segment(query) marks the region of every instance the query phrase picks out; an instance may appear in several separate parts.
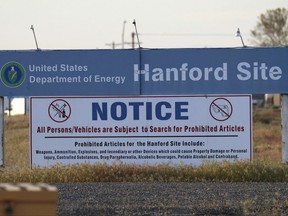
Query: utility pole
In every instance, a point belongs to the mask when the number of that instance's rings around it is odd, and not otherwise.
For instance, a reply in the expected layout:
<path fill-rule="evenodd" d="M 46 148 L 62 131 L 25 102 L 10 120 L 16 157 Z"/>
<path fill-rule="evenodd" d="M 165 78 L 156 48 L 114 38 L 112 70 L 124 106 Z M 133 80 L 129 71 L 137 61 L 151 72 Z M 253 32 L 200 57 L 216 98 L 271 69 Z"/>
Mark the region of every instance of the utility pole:
<path fill-rule="evenodd" d="M 133 33 L 132 31 L 131 36 L 132 41 L 130 42 L 125 42 L 125 44 L 130 45 L 132 48 L 133 50 L 135 47 L 135 35 L 136 35 L 134 31 Z M 141 45 L 141 42 L 140 43 Z"/>
<path fill-rule="evenodd" d="M 121 43 L 116 43 L 113 41 L 112 43 L 106 44 L 104 45 L 112 47 L 112 49 L 115 49 L 116 46 L 118 46 L 122 45 L 122 43 L 120 44 Z"/>
<path fill-rule="evenodd" d="M 135 36 L 137 36 L 138 44 L 140 49 L 140 46 L 141 42 L 139 42 L 139 40 L 137 30 L 135 25 L 136 35 L 135 32 L 132 32 L 131 36 L 132 38 L 132 42 L 125 42 L 124 36 L 125 34 L 125 26 L 127 22 L 126 21 L 125 19 L 123 22 L 122 32 L 122 36 L 121 34 L 122 39 L 121 43 L 115 43 L 114 41 L 111 43 L 106 44 L 108 43 L 104 44 L 107 46 L 113 47 L 111 48 L 114 49 L 117 47 L 115 46 L 120 46 L 121 44 L 122 48 L 123 49 L 124 49 L 124 45 L 126 44 L 132 46 L 132 49 L 136 48 L 135 47 Z M 134 19 L 133 24 L 136 25 L 136 21 Z"/>
<path fill-rule="evenodd" d="M 133 31 L 131 35 L 132 37 L 132 49 L 136 48 L 135 47 L 135 33 Z"/>
<path fill-rule="evenodd" d="M 124 39 L 125 29 L 126 19 L 123 23 L 122 36 L 122 49 L 124 49 L 124 43 L 125 45 Z"/>

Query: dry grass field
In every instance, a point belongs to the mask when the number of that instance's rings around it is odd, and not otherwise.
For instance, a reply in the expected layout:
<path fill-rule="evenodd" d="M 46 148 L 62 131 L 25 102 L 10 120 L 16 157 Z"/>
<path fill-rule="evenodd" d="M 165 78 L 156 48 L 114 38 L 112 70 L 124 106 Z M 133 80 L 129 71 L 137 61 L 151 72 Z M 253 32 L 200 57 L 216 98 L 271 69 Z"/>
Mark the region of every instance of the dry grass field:
<path fill-rule="evenodd" d="M 145 165 L 141 166 L 120 164 L 111 165 L 99 164 L 92 165 L 84 164 L 80 165 L 62 166 L 58 165 L 50 168 L 37 168 L 31 169 L 29 160 L 29 116 L 22 115 L 9 117 L 5 117 L 5 165 L 3 173 L 0 177 L 0 181 L 53 182 L 127 182 L 150 181 L 167 182 L 180 181 L 184 182 L 207 181 L 224 181 L 228 182 L 239 181 L 255 181 L 286 182 L 288 179 L 288 168 L 286 164 L 281 163 L 281 114 L 280 109 L 267 108 L 254 110 L 253 119 L 253 135 L 254 145 L 253 149 L 254 159 L 252 163 L 249 161 L 243 161 L 231 163 L 225 162 L 221 164 L 210 163 L 204 164 L 197 168 L 189 166 L 172 167 L 164 164 L 157 166 L 149 166 Z M 77 173 L 74 172 L 77 167 Z"/>
<path fill-rule="evenodd" d="M 166 202 L 169 197 L 164 196 L 164 201 L 159 200 L 159 196 L 152 195 L 158 201 L 152 204 L 151 197 L 147 198 L 147 203 L 143 203 L 143 194 L 135 196 L 142 201 L 133 205 L 126 202 L 119 207 L 122 211 L 120 215 L 132 215 L 140 210 L 158 211 L 158 215 L 170 215 L 171 209 L 176 210 L 184 206 L 190 214 L 194 207 L 203 215 L 240 215 L 287 215 L 287 197 L 284 189 L 276 193 L 278 187 L 285 188 L 288 180 L 288 166 L 281 162 L 281 117 L 280 109 L 254 109 L 253 122 L 254 158 L 253 162 L 248 161 L 231 163 L 225 162 L 218 164 L 204 164 L 197 168 L 189 166 L 170 167 L 166 165 L 152 166 L 113 165 L 109 166 L 101 164 L 91 165 L 56 166 L 49 168 L 30 169 L 29 160 L 29 116 L 14 116 L 5 118 L 5 167 L 0 170 L 0 182 L 29 182 L 68 183 L 70 184 L 58 184 L 63 197 L 59 201 L 59 215 L 80 215 L 70 213 L 79 209 L 93 212 L 102 210 L 106 212 L 116 207 L 110 203 L 111 197 L 108 193 L 107 202 L 101 206 L 95 205 L 96 201 L 92 200 L 91 189 L 79 189 L 90 184 L 77 184 L 81 183 L 95 183 L 99 186 L 108 183 L 113 197 L 119 189 L 119 185 L 136 185 L 137 189 L 145 190 L 145 194 L 149 195 L 147 188 L 159 183 L 163 187 L 173 184 L 181 185 L 178 189 L 182 195 L 192 190 L 193 194 L 183 198 L 186 201 L 192 199 L 187 203 L 177 202 L 173 194 L 172 202 L 168 207 Z M 208 199 L 213 199 L 210 203 L 199 201 L 195 195 L 196 191 Z M 91 193 L 87 198 L 82 196 L 81 202 L 79 202 L 80 193 Z M 132 192 L 133 196 L 136 190 L 130 190 L 123 188 L 124 193 Z M 221 196 L 210 197 L 214 190 L 214 194 L 221 194 Z M 115 197 L 118 201 L 129 196 Z M 98 188 L 93 184 L 93 189 L 97 188 L 97 194 L 102 187 Z M 183 191 L 183 185 L 190 188 Z M 71 201 L 66 201 L 67 197 L 71 197 Z M 224 187 L 225 193 L 219 187 Z M 262 195 L 258 192 L 261 187 Z M 242 198 L 236 194 L 243 194 Z M 77 198 L 77 207 L 74 202 Z M 138 188 L 142 184 L 146 186 Z M 157 191 L 158 195 L 163 191 Z M 103 196 L 100 200 L 103 204 Z M 195 184 L 185 184 L 190 182 Z M 252 195 L 247 197 L 248 193 Z"/>
<path fill-rule="evenodd" d="M 278 108 L 272 109 L 274 108 L 266 108 L 261 109 L 259 108 L 254 110 L 253 117 L 253 148 L 254 160 L 281 161 L 281 116 L 281 110 Z M 5 117 L 5 163 L 7 167 L 16 166 L 29 166 L 29 147 L 30 143 L 29 138 L 29 115 L 19 115 L 17 116 Z"/>
<path fill-rule="evenodd" d="M 29 115 L 17 115 L 12 117 L 5 116 L 4 129 L 4 146 L 5 150 L 4 159 L 5 167 L 10 168 L 25 167 L 29 167 L 30 144 L 29 125 Z"/>
<path fill-rule="evenodd" d="M 268 108 L 266 109 L 255 109 L 253 115 L 253 148 L 254 160 L 258 160 L 279 161 L 279 163 L 282 159 L 282 152 L 281 117 L 281 108 Z"/>

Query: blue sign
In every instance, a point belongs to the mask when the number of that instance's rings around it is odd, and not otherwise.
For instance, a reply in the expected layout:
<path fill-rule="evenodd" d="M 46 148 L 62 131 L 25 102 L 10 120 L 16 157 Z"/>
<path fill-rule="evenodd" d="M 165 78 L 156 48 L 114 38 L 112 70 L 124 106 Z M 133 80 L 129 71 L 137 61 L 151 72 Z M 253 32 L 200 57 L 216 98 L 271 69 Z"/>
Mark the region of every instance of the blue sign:
<path fill-rule="evenodd" d="M 64 50 L 42 51 L 0 51 L 0 95 L 5 96 L 81 96 L 154 95 L 180 95 L 203 94 L 247 94 L 270 93 L 288 93 L 288 48 L 282 47 L 275 48 L 247 48 L 179 49 L 101 50 Z"/>

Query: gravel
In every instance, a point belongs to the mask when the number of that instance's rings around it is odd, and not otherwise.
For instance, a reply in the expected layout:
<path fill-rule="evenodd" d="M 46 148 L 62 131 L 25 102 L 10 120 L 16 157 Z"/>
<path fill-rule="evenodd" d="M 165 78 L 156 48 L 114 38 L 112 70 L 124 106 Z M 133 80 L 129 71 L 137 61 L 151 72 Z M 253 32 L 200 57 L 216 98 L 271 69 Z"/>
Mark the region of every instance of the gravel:
<path fill-rule="evenodd" d="M 288 215 L 288 183 L 64 183 L 54 184 L 58 189 L 58 216 L 84 216 L 107 215 L 207 215 Z"/>

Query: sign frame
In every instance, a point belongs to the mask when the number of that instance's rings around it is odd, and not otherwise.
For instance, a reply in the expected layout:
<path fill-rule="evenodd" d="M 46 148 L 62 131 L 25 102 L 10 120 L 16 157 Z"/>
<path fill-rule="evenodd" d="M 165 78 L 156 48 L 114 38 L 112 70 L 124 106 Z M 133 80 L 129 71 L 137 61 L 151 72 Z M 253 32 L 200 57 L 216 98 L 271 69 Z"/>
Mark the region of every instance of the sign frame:
<path fill-rule="evenodd" d="M 234 159 L 241 160 L 241 159 L 252 160 L 253 157 L 253 151 L 252 152 L 253 140 L 252 139 L 252 115 L 251 95 L 195 95 L 195 96 L 126 96 L 126 97 L 30 97 L 31 114 L 31 165 L 33 167 L 35 164 L 40 166 L 47 166 L 60 162 L 53 158 L 58 156 L 54 151 L 55 149 L 42 149 L 43 150 L 41 154 L 41 148 L 33 143 L 38 142 L 41 143 L 41 145 L 46 146 L 45 148 L 49 145 L 54 145 L 55 148 L 60 142 L 62 146 L 66 145 L 66 147 L 63 147 L 64 149 L 60 149 L 61 151 L 69 150 L 71 158 L 67 158 L 69 162 L 64 161 L 64 163 L 81 163 L 81 158 L 79 157 L 80 160 L 73 161 L 75 157 L 78 157 L 79 146 L 83 144 L 85 148 L 83 150 L 89 152 L 92 148 L 85 146 L 88 145 L 88 140 L 94 140 L 90 143 L 94 145 L 95 149 L 109 150 L 109 147 L 103 147 L 104 140 L 118 145 L 115 140 L 120 140 L 122 147 L 117 150 L 127 151 L 128 156 L 133 156 L 133 151 L 143 151 L 148 146 L 148 142 L 152 140 L 152 143 L 157 141 L 159 143 L 169 141 L 169 145 L 162 148 L 166 148 L 166 150 L 169 150 L 170 157 L 172 155 L 174 157 L 167 160 L 153 160 L 153 155 L 158 158 L 158 154 L 155 153 L 148 154 L 151 155 L 152 163 L 151 160 L 138 160 L 139 159 L 132 158 L 125 160 L 126 155 L 123 155 L 122 160 L 119 160 L 126 163 L 144 164 L 143 163 L 158 164 L 158 163 L 165 163 L 179 164 L 180 161 L 184 161 L 185 164 L 199 165 L 199 163 L 209 159 L 213 159 L 214 156 L 215 161 L 227 160 L 234 161 Z M 209 124 L 213 125 L 213 128 L 225 128 L 221 130 L 233 130 L 226 127 L 223 122 L 226 120 L 226 122 L 235 121 L 237 119 L 237 121 L 244 121 L 243 118 L 247 114 L 249 115 L 245 121 L 246 123 L 242 123 L 244 126 L 241 126 L 241 123 L 236 124 L 228 123 L 230 128 L 239 128 L 237 129 L 242 138 L 235 138 L 239 136 L 230 132 L 226 134 L 224 132 L 217 134 L 217 131 L 200 131 L 192 133 L 191 130 L 204 128 L 204 124 L 207 130 L 211 127 L 207 123 L 203 123 L 203 120 L 201 118 L 195 116 L 200 116 L 199 113 L 194 115 L 189 111 L 189 120 L 193 121 L 194 129 L 190 129 L 184 120 L 179 120 L 178 122 L 176 120 L 150 120 L 144 123 L 143 120 L 140 122 L 141 118 L 144 118 L 140 111 L 135 111 L 137 106 L 135 104 L 140 104 L 140 101 L 144 101 L 153 104 L 153 103 L 158 104 L 159 101 L 164 104 L 165 101 L 172 104 L 177 101 L 189 101 L 189 106 L 186 107 L 184 104 L 183 107 L 178 107 L 178 114 L 172 115 L 171 118 L 178 116 L 181 119 L 181 116 L 184 117 L 188 112 L 186 108 L 189 107 L 190 110 L 192 107 L 196 107 L 195 100 L 204 104 L 208 103 L 208 100 L 211 103 L 207 104 L 207 115 L 210 115 L 208 106 L 214 102 L 214 99 L 221 98 L 231 99 L 234 100 L 233 104 L 240 104 L 233 108 L 233 114 L 231 112 L 230 115 L 232 115 L 232 119 L 227 120 L 226 119 L 224 121 L 219 121 L 207 116 L 210 119 L 208 122 L 211 121 Z M 132 117 L 132 114 L 127 111 L 127 120 L 125 119 L 120 123 L 121 114 L 118 113 L 113 114 L 115 119 L 106 119 L 105 122 L 99 119 L 98 123 L 95 120 L 90 122 L 85 126 L 82 125 L 83 130 L 88 130 L 79 136 L 73 132 L 68 132 L 72 128 L 76 125 L 81 125 L 82 119 L 92 118 L 92 112 L 88 113 L 86 109 L 84 111 L 74 107 L 72 100 L 79 100 L 76 104 L 81 104 L 81 106 L 87 106 L 87 104 L 91 104 L 92 107 L 92 101 L 104 102 L 111 105 L 113 101 L 120 106 L 120 102 L 127 105 L 134 103 L 133 109 L 131 108 L 130 112 L 136 112 L 136 117 L 135 117 L 135 113 L 133 114 L 134 117 Z M 215 159 L 216 156 L 211 153 L 211 157 L 208 156 L 210 153 L 207 153 L 205 157 L 202 157 L 204 153 L 204 149 L 206 153 L 208 150 L 210 151 L 208 146 L 211 144 L 208 142 L 209 139 L 223 139 L 223 140 L 218 140 L 217 143 L 219 142 L 224 143 L 224 145 L 231 145 L 231 139 L 238 139 L 238 142 L 241 142 L 242 139 L 246 140 L 247 143 L 249 139 L 249 143 L 244 145 L 246 149 L 245 156 L 242 157 L 240 153 L 237 155 L 237 153 L 233 154 L 233 157 L 228 156 L 233 153 L 227 153 L 227 157 L 223 155 L 223 158 L 220 159 Z M 77 117 L 73 117 L 72 113 L 70 118 L 76 118 L 73 120 L 70 119 L 68 121 L 72 121 L 68 124 L 51 120 L 45 120 L 43 116 L 45 115 L 43 112 L 39 111 L 39 109 L 44 110 L 46 104 L 48 107 L 51 101 L 61 100 L 68 101 L 68 104 L 70 99 L 71 112 L 76 112 Z M 183 153 L 176 153 L 176 150 L 185 149 L 190 147 L 184 147 L 184 143 L 189 140 L 199 147 L 194 147 L 193 157 L 197 159 L 185 158 Z M 106 160 L 104 153 L 101 155 L 100 150 L 95 157 L 95 160 L 86 160 L 86 162 L 92 162 L 102 163 L 105 162 L 105 163 L 117 162 L 119 158 L 116 157 L 116 160 L 114 158 Z M 155 133 L 148 130 L 151 130 L 150 127 L 152 125 L 156 126 L 152 129 L 158 130 L 157 128 L 162 128 L 163 130 L 171 126 L 170 131 Z M 165 117 L 163 109 L 170 110 L 166 106 L 163 105 L 160 112 L 163 114 L 158 114 L 158 118 Z M 220 104 L 215 112 L 221 112 L 221 108 L 223 111 L 224 109 L 228 110 L 229 109 L 225 104 L 223 106 Z M 176 129 L 172 129 L 174 124 L 174 128 L 180 128 L 181 131 L 185 126 L 187 128 L 187 131 L 190 130 L 190 135 L 189 132 L 176 131 Z M 34 116 L 41 116 L 41 120 L 39 120 L 43 126 L 39 126 L 39 123 L 34 120 Z M 44 155 L 41 155 L 45 150 L 48 156 L 52 157 L 49 159 L 46 158 L 47 160 L 43 159 Z M 53 129 L 55 131 L 51 132 L 52 129 L 48 129 L 48 126 L 43 125 L 48 123 L 43 123 L 43 122 L 49 122 L 50 128 L 55 128 Z M 151 144 L 149 148 L 154 148 L 155 151 L 157 150 L 159 154 L 161 147 L 151 147 Z M 151 125 L 149 127 L 147 126 L 147 133 L 143 131 L 143 125 Z M 91 129 L 92 130 L 92 134 L 95 133 L 97 134 L 87 136 L 87 131 Z M 206 142 L 206 147 L 203 146 L 201 147 L 197 144 Z M 86 114 L 81 116 L 81 120 L 79 120 L 80 113 L 79 110 Z M 59 131 L 67 129 L 67 133 L 59 132 L 57 135 L 57 130 Z M 225 151 L 228 152 L 229 149 L 224 149 L 229 147 L 222 147 L 221 151 Z M 243 108 L 243 104 L 248 103 L 248 107 Z M 106 127 L 112 130 L 103 132 Z M 235 100 L 243 100 L 239 103 L 235 103 Z M 237 111 L 239 116 L 239 111 L 241 118 L 236 118 L 237 115 Z M 94 125 L 102 125 L 98 131 L 97 126 Z M 202 113 L 202 110 L 197 108 L 198 112 Z M 179 109 L 181 111 L 182 109 L 183 113 L 180 116 Z M 39 153 L 38 155 L 35 154 L 37 148 Z M 225 115 L 225 113 L 218 113 L 219 115 Z M 55 141 L 55 145 L 49 141 Z M 230 139 L 230 141 L 226 144 L 227 139 Z M 36 111 L 33 107 L 36 104 Z M 202 122 L 202 123 L 195 123 L 195 121 Z M 75 144 L 75 146 L 72 147 L 72 142 Z M 244 127 L 246 131 L 242 133 L 241 130 L 244 131 Z M 36 127 L 39 133 L 36 133 Z M 65 143 L 64 140 L 68 140 L 66 144 Z M 233 142 L 235 146 L 236 141 L 235 140 Z M 85 101 L 85 103 L 82 103 L 80 101 Z M 200 152 L 199 149 L 204 148 Z M 157 110 L 153 115 L 156 115 Z M 246 122 L 249 118 L 249 123 Z M 194 142 L 193 139 L 198 139 Z M 129 143 L 134 143 L 129 146 Z M 211 147 L 211 152 L 214 147 Z M 129 155 L 129 150 L 131 150 L 130 155 Z M 99 156 L 97 160 L 96 157 L 97 155 Z M 40 104 L 44 106 L 40 107 Z M 171 113 L 173 112 L 171 107 Z M 194 116 L 191 120 L 191 116 Z M 76 148 L 76 142 L 78 143 Z M 174 156 L 177 155 L 177 159 Z M 37 163 L 37 160 L 41 160 Z M 90 117 L 84 116 L 89 115 Z M 230 146 L 231 150 L 233 147 Z M 41 103 L 36 101 L 41 101 Z M 131 120 L 131 118 L 136 118 Z M 142 132 L 140 131 L 142 127 Z M 124 129 L 127 130 L 123 132 Z M 107 133 L 109 132 L 109 137 Z M 40 136 L 40 138 L 35 138 Z M 140 143 L 145 143 L 146 145 Z M 175 155 L 173 155 L 175 150 Z M 223 152 L 221 154 L 226 154 Z M 61 107 L 61 104 L 58 105 Z M 241 106 L 241 109 L 238 108 Z M 47 133 L 48 130 L 51 130 Z M 243 103 L 243 101 L 247 101 Z M 162 123 L 166 121 L 166 123 Z M 73 124 L 69 126 L 69 124 Z M 117 132 L 115 128 L 117 128 Z M 45 139 L 41 139 L 45 137 Z M 82 164 L 84 161 L 82 160 Z M 41 161 L 44 160 L 45 162 Z M 128 125 L 129 127 L 126 127 Z"/>

